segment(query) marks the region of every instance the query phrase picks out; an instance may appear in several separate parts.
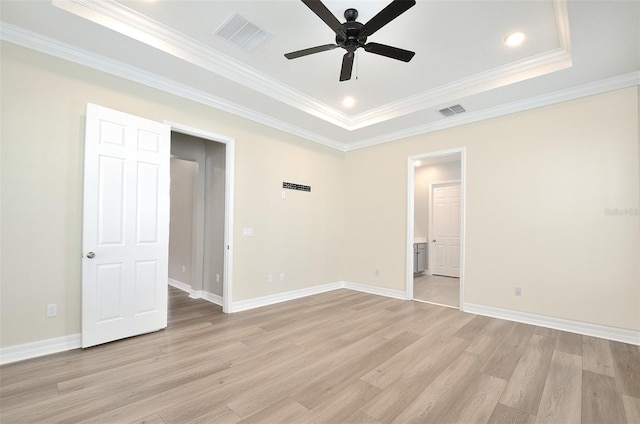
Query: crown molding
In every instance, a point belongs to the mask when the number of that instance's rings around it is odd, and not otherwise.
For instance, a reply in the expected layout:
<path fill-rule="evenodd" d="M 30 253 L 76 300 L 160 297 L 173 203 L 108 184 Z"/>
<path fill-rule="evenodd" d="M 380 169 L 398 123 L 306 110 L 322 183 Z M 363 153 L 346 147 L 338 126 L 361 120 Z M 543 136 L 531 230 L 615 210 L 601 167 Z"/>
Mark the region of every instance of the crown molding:
<path fill-rule="evenodd" d="M 358 129 L 439 105 L 469 96 L 480 93 L 566 68 L 572 66 L 572 58 L 562 49 L 557 49 L 534 56 L 500 67 L 476 74 L 472 77 L 452 82 L 418 94 L 357 115 L 352 121 L 351 130 Z"/>
<path fill-rule="evenodd" d="M 444 120 L 417 126 L 348 144 L 332 139 L 273 118 L 258 112 L 152 73 L 54 40 L 10 24 L 0 21 L 0 39 L 36 51 L 119 77 L 224 111 L 303 138 L 343 152 L 347 152 L 432 132 L 554 104 L 624 88 L 640 85 L 640 72 L 634 72 L 538 96 L 452 117 Z"/>
<path fill-rule="evenodd" d="M 313 98 L 245 64 L 140 13 L 114 1 L 76 0 L 51 0 L 54 6 L 121 33 L 134 39 L 270 97 L 348 131 L 356 130 L 439 105 L 453 102 L 458 99 L 566 68 L 572 65 L 570 52 L 569 29 L 566 0 L 552 0 L 559 45 L 558 49 L 546 52 L 419 93 L 413 96 L 375 108 L 354 116 L 348 116 L 343 112 Z"/>
<path fill-rule="evenodd" d="M 114 1 L 76 0 L 52 0 L 53 6 L 118 32 L 178 58 L 254 90 L 345 129 L 349 126 L 349 118 L 346 114 L 280 82 L 237 60 L 213 48 L 127 7 Z"/>
<path fill-rule="evenodd" d="M 640 85 L 640 71 L 638 71 L 581 85 L 574 87 L 497 106 L 477 111 L 454 116 L 440 121 L 418 126 L 349 144 L 344 147 L 346 152 L 373 146 L 410 137 L 421 135 L 466 124 L 504 116 L 510 114 L 529 110 L 612 91 Z"/>
<path fill-rule="evenodd" d="M 256 111 L 177 82 L 120 62 L 52 39 L 4 22 L 0 22 L 0 39 L 26 48 L 119 77 L 224 111 L 309 140 L 344 152 L 344 144 L 331 139 L 271 117 Z"/>

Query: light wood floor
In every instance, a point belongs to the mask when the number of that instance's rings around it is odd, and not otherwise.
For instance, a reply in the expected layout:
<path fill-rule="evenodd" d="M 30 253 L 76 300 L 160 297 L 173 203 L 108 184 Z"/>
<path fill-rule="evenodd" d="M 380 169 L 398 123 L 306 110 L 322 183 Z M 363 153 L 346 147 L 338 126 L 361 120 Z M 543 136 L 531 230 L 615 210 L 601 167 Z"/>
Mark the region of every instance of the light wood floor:
<path fill-rule="evenodd" d="M 194 300 L 171 288 L 170 327 L 163 331 L 88 349 L 65 352 L 0 367 L 1 423 L 25 423 L 312 423 L 521 423 L 547 422 L 568 423 L 640 423 L 640 349 L 636 346 L 463 313 L 457 310 L 418 302 L 409 302 L 345 290 L 340 290 L 227 316 L 216 305 Z"/>
<path fill-rule="evenodd" d="M 460 279 L 456 278 L 434 275 L 419 275 L 414 278 L 414 299 L 426 301 L 442 305 L 459 308 L 460 300 Z"/>

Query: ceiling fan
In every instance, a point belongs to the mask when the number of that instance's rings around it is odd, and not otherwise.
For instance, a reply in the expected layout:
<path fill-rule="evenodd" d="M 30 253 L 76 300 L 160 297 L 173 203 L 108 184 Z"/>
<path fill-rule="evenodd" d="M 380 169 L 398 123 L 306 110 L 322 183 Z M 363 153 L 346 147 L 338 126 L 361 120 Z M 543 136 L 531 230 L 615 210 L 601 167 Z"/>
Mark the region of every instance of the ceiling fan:
<path fill-rule="evenodd" d="M 405 62 L 409 62 L 415 54 L 414 52 L 378 43 L 367 43 L 367 37 L 371 35 L 416 4 L 416 0 L 394 0 L 365 24 L 356 21 L 358 14 L 357 9 L 349 8 L 344 13 L 346 22 L 340 23 L 337 19 L 320 0 L 301 0 L 308 7 L 334 31 L 336 35 L 335 44 L 327 44 L 309 48 L 285 54 L 286 59 L 293 59 L 316 53 L 330 50 L 340 47 L 348 51 L 344 54 L 340 76 L 340 81 L 349 80 L 351 77 L 355 53 L 358 48 L 362 47 L 365 51 Z"/>

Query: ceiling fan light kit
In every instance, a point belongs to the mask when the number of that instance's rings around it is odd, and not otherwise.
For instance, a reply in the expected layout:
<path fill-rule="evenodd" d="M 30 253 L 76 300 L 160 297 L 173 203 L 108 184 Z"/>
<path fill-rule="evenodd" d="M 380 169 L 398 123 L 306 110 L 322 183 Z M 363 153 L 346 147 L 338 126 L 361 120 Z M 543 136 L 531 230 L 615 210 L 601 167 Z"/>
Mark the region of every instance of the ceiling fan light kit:
<path fill-rule="evenodd" d="M 415 54 L 414 52 L 387 45 L 371 42 L 367 44 L 367 38 L 416 4 L 416 0 L 394 0 L 364 25 L 357 21 L 358 13 L 357 9 L 349 8 L 344 12 L 345 22 L 341 24 L 320 0 L 301 0 L 310 9 L 336 33 L 335 44 L 327 44 L 284 54 L 287 59 L 293 59 L 325 51 L 332 50 L 339 47 L 345 49 L 340 74 L 340 81 L 345 81 L 351 79 L 355 52 L 358 48 L 362 48 L 367 52 L 376 54 L 405 62 L 409 62 Z"/>

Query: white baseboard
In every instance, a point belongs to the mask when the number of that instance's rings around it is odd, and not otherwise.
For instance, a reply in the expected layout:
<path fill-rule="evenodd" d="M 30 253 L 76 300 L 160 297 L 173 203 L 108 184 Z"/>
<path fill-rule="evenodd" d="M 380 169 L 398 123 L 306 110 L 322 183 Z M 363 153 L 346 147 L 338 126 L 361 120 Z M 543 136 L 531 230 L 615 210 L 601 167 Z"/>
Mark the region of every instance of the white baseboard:
<path fill-rule="evenodd" d="M 393 298 L 397 299 L 406 300 L 406 292 L 397 290 L 366 285 L 365 284 L 350 282 L 344 282 L 344 288 L 367 293 L 377 295 Z"/>
<path fill-rule="evenodd" d="M 566 331 L 640 346 L 640 331 L 624 329 L 563 319 L 516 311 L 508 310 L 469 303 L 464 303 L 463 311 L 470 313 Z M 405 292 L 357 283 L 342 281 L 241 301 L 231 304 L 231 312 L 238 312 L 287 301 L 343 288 L 398 299 L 405 300 Z M 81 347 L 81 333 L 4 348 L 0 349 L 0 364 L 5 364 L 74 349 Z M 222 305 L 222 297 L 211 293 L 191 290 L 189 286 L 171 279 L 168 284 L 216 304 Z M 181 286 L 174 284 L 178 282 Z"/>
<path fill-rule="evenodd" d="M 33 358 L 74 349 L 81 347 L 81 333 L 71 335 L 24 344 L 12 346 L 0 349 L 0 364 L 5 364 Z"/>
<path fill-rule="evenodd" d="M 286 292 L 276 294 L 232 303 L 231 312 L 239 312 L 296 299 L 342 288 L 393 298 L 404 300 L 406 299 L 406 293 L 402 291 L 366 285 L 365 284 L 341 281 L 341 282 L 332 283 Z"/>
<path fill-rule="evenodd" d="M 250 299 L 232 303 L 230 313 L 244 311 L 260 307 L 274 304 L 317 294 L 342 288 L 344 288 L 344 282 L 337 282 L 286 292 L 276 294 L 257 298 Z"/>
<path fill-rule="evenodd" d="M 223 306 L 223 297 L 209 292 L 203 291 L 200 297 L 203 299 L 220 306 Z"/>
<path fill-rule="evenodd" d="M 190 294 L 192 293 L 192 290 L 190 285 L 171 278 L 168 279 L 168 284 L 171 286 L 181 290 Z"/>
<path fill-rule="evenodd" d="M 170 278 L 168 280 L 168 284 L 189 294 L 189 297 L 195 299 L 203 299 L 218 305 L 221 306 L 223 305 L 223 297 L 206 291 L 200 290 L 193 290 L 190 285 Z"/>
<path fill-rule="evenodd" d="M 465 302 L 463 306 L 464 312 L 487 316 L 549 328 L 590 336 L 636 345 L 640 345 L 640 331 L 631 330 L 588 323 L 581 322 L 516 311 L 508 310 Z"/>

